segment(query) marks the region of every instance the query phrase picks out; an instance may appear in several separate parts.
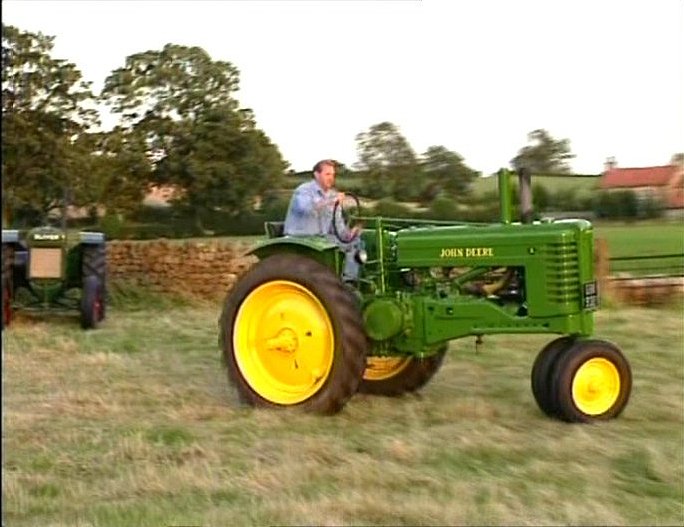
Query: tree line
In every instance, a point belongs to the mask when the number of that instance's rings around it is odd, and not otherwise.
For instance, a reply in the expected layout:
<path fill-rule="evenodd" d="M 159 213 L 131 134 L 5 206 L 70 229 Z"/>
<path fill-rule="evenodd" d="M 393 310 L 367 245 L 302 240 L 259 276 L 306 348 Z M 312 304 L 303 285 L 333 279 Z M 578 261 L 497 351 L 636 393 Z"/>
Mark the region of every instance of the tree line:
<path fill-rule="evenodd" d="M 257 125 L 254 110 L 241 107 L 237 96 L 240 80 L 239 68 L 227 61 L 215 60 L 202 48 L 168 44 L 161 49 L 141 52 L 126 57 L 122 66 L 109 73 L 99 94 L 95 94 L 74 63 L 53 57 L 54 37 L 2 24 L 2 157 L 3 221 L 9 211 L 41 218 L 67 203 L 90 211 L 94 221 L 102 209 L 121 217 L 136 211 L 151 186 L 167 185 L 178 190 L 172 200 L 174 209 L 193 216 L 198 227 L 208 211 L 219 211 L 233 218 L 250 211 L 259 203 L 269 203 L 287 174 L 294 174 L 275 143 Z M 437 199 L 466 197 L 479 172 L 467 165 L 461 155 L 441 145 L 430 146 L 423 154 L 417 154 L 395 124 L 389 121 L 376 124 L 356 136 L 358 160 L 352 168 L 341 166 L 341 176 L 352 174 L 360 178 L 359 192 L 370 198 L 392 197 L 402 201 L 418 201 L 428 206 Z M 512 168 L 528 167 L 535 172 L 569 173 L 568 161 L 573 157 L 568 139 L 556 140 L 544 129 L 531 131 L 528 142 L 511 161 Z M 100 106 L 106 107 L 119 120 L 111 131 L 100 130 Z"/>

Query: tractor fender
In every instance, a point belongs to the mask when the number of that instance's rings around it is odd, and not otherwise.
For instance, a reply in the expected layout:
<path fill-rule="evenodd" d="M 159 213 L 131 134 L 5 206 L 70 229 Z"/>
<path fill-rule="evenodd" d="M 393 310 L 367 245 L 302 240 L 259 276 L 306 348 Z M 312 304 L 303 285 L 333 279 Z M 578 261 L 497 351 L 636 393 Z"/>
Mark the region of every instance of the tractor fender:
<path fill-rule="evenodd" d="M 2 229 L 2 243 L 10 246 L 14 249 L 13 266 L 22 268 L 27 265 L 28 257 L 28 250 L 25 243 L 21 238 L 19 230 L 11 229 Z"/>
<path fill-rule="evenodd" d="M 2 243 L 15 243 L 19 242 L 19 231 L 14 229 L 2 229 Z"/>
<path fill-rule="evenodd" d="M 249 251 L 246 255 L 253 255 L 261 260 L 276 254 L 281 254 L 286 253 L 303 255 L 318 261 L 323 264 L 333 269 L 337 268 L 341 261 L 341 252 L 338 247 L 333 241 L 321 236 L 286 236 L 277 238 L 265 240 Z"/>
<path fill-rule="evenodd" d="M 96 245 L 105 243 L 105 237 L 104 233 L 98 232 L 93 232 L 83 231 L 79 233 L 79 240 L 81 244 Z"/>

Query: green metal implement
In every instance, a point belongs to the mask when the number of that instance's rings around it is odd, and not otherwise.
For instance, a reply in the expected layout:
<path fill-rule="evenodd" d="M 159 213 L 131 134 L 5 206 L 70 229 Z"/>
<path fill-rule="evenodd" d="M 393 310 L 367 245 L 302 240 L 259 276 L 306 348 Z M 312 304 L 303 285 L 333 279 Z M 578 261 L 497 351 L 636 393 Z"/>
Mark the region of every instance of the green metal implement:
<path fill-rule="evenodd" d="M 80 312 L 82 327 L 93 328 L 104 318 L 104 309 L 106 285 L 106 263 L 104 234 L 96 232 L 79 232 L 77 243 L 70 243 L 65 230 L 46 225 L 23 231 L 3 228 L 2 238 L 3 328 L 11 322 L 13 312 L 17 310 L 51 314 Z"/>

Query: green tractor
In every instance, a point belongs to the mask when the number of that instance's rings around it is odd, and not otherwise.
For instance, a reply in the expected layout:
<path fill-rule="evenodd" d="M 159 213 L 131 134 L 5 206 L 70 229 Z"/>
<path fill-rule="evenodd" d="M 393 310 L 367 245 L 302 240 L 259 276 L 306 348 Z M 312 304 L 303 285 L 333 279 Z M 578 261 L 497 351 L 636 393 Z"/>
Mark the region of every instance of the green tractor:
<path fill-rule="evenodd" d="M 105 317 L 106 303 L 106 255 L 104 234 L 97 232 L 78 232 L 78 242 L 72 245 L 68 243 L 66 230 L 47 225 L 24 231 L 9 229 L 2 229 L 2 329 L 10 325 L 15 310 L 29 311 L 39 313 L 67 313 L 80 312 L 81 327 L 94 330 Z"/>
<path fill-rule="evenodd" d="M 570 422 L 591 422 L 617 418 L 628 402 L 632 381 L 630 366 L 620 349 L 610 342 L 592 338 L 595 311 L 599 303 L 593 263 L 593 227 L 587 220 L 533 220 L 530 175 L 519 172 L 521 221 L 514 221 L 511 199 L 512 171 L 499 171 L 500 222 L 487 224 L 360 217 L 357 201 L 341 208 L 349 221 L 363 221 L 362 239 L 366 248 L 357 255 L 363 263 L 359 279 L 353 288 L 340 280 L 345 257 L 338 245 L 322 237 L 282 236 L 282 224 L 273 222 L 266 225 L 267 238 L 250 251 L 260 259 L 234 286 L 225 299 L 219 323 L 219 340 L 229 378 L 242 401 L 255 406 L 297 408 L 328 414 L 338 412 L 355 392 L 392 396 L 421 389 L 440 369 L 450 340 L 473 336 L 479 341 L 483 335 L 543 333 L 556 336 L 537 355 L 531 371 L 531 389 L 538 406 L 548 416 Z"/>

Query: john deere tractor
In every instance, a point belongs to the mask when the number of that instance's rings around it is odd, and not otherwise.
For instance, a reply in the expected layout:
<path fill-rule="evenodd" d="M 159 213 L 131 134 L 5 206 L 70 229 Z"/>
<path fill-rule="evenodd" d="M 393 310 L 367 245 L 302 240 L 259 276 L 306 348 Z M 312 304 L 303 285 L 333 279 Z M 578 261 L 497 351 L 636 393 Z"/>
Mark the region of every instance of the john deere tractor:
<path fill-rule="evenodd" d="M 226 297 L 219 323 L 220 344 L 229 377 L 243 402 L 262 407 L 290 407 L 325 413 L 337 413 L 355 392 L 392 396 L 421 389 L 440 369 L 450 340 L 487 335 L 544 333 L 554 338 L 538 353 L 531 371 L 531 392 L 542 411 L 551 417 L 571 422 L 592 422 L 616 418 L 626 406 L 633 382 L 629 363 L 616 345 L 593 337 L 594 313 L 599 304 L 593 265 L 593 228 L 587 220 L 533 220 L 530 175 L 518 172 L 521 219 L 514 222 L 511 195 L 513 172 L 499 171 L 500 222 L 487 224 L 361 217 L 355 203 L 345 202 L 340 211 L 351 221 L 363 221 L 363 249 L 356 256 L 363 264 L 355 286 L 340 281 L 345 256 L 336 243 L 322 237 L 282 236 L 282 223 L 266 224 L 267 238 L 251 251 L 259 260 L 234 286 Z"/>
<path fill-rule="evenodd" d="M 3 313 L 2 320 L 3 330 L 10 324 L 15 310 L 20 310 L 44 313 L 69 312 L 80 312 L 81 326 L 85 329 L 96 328 L 105 315 L 106 266 L 104 234 L 97 232 L 79 232 L 77 243 L 72 245 L 68 243 L 66 230 L 47 225 L 26 231 L 11 229 L 2 229 L 2 299 Z"/>

